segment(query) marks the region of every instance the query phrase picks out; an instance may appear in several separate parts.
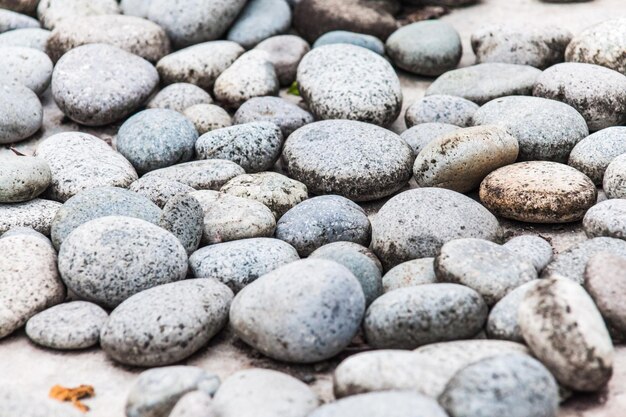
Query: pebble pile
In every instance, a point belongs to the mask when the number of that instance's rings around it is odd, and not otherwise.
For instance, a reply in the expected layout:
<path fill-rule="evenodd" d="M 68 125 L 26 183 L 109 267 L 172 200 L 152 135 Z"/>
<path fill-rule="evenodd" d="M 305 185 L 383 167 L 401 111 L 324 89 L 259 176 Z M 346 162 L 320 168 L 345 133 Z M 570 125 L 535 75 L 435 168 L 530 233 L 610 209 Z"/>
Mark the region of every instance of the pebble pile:
<path fill-rule="evenodd" d="M 445 18 L 412 22 L 399 18 L 402 8 L 420 1 L 299 0 L 0 0 L 0 339 L 26 337 L 38 348 L 73 352 L 89 348 L 121 366 L 145 368 L 127 394 L 126 417 L 557 417 L 564 396 L 603 390 L 613 375 L 614 343 L 626 340 L 626 19 L 623 15 L 576 33 L 554 26 L 488 24 L 470 35 L 476 64 L 461 67 L 463 37 Z M 0 382 L 0 416 L 74 416 L 74 410 Z M 181 363 L 199 352 L 211 354 L 222 344 L 247 352 L 252 364 L 219 376 L 216 371 Z M 587 236 L 564 250 L 534 233 L 511 236 L 510 223 L 528 229 L 574 224 Z M 302 371 L 310 364 L 333 370 L 333 401 L 324 404 Z M 402 95 L 405 80 L 429 78 L 425 95 L 409 103 Z M 471 6 L 475 0 L 430 0 L 433 6 Z M 281 372 L 262 366 L 280 362 Z"/>

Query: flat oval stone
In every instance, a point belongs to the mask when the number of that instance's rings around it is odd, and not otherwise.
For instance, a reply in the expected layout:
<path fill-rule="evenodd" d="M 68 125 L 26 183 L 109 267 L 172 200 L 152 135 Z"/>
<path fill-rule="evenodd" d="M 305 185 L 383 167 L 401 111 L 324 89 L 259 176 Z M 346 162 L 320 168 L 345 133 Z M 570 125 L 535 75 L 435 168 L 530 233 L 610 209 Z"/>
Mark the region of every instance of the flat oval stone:
<path fill-rule="evenodd" d="M 16 46 L 27 47 L 39 50 L 45 52 L 47 41 L 51 33 L 50 31 L 44 29 L 33 27 L 35 28 L 28 28 L 16 29 L 6 32 L 0 34 L 0 46 Z"/>
<path fill-rule="evenodd" d="M 482 126 L 460 129 L 439 137 L 425 145 L 415 159 L 413 171 L 417 184 L 422 187 L 437 187 L 450 189 L 459 192 L 465 193 L 476 189 L 487 175 L 498 168 L 514 163 L 518 156 L 519 146 L 516 138 L 507 133 L 505 129 L 497 126 Z"/>
<path fill-rule="evenodd" d="M 283 266 L 259 278 L 239 292 L 233 301 L 230 312 L 230 324 L 236 335 L 245 342 L 269 357 L 286 362 L 303 363 L 312 363 L 333 357 L 347 346 L 358 331 L 363 316 L 365 301 L 359 282 L 349 270 L 336 262 L 319 259 L 297 261 Z M 306 332 L 294 332 L 293 328 L 307 328 Z M 309 337 L 313 333 L 317 337 Z"/>
<path fill-rule="evenodd" d="M 40 143 L 34 155 L 48 161 L 52 174 L 52 182 L 46 193 L 50 198 L 61 201 L 65 201 L 76 194 L 82 191 L 105 186 L 120 187 L 125 188 L 137 179 L 137 173 L 129 162 L 121 155 L 113 150 L 108 144 L 96 137 L 85 133 L 75 132 L 66 132 L 51 136 Z"/>
<path fill-rule="evenodd" d="M 276 237 L 289 243 L 296 248 L 301 256 L 307 256 L 318 248 L 329 243 L 341 241 L 353 242 L 365 246 L 369 245 L 371 230 L 371 225 L 366 213 L 355 203 L 341 196 L 328 195 L 316 197 L 306 200 L 289 210 L 279 219 L 276 229 Z"/>
<path fill-rule="evenodd" d="M 437 281 L 434 268 L 434 258 L 428 256 L 427 258 L 417 259 L 402 263 L 390 269 L 382 278 L 383 292 L 386 293 L 401 288 L 425 284 L 436 283 Z"/>
<path fill-rule="evenodd" d="M 204 211 L 204 227 L 202 243 L 206 245 L 256 237 L 271 237 L 276 227 L 276 221 L 270 209 L 260 202 L 250 199 L 207 190 L 192 192 L 191 195 L 199 201 Z"/>
<path fill-rule="evenodd" d="M 334 44 L 316 48 L 304 56 L 298 67 L 297 79 L 299 91 L 313 114 L 319 119 L 350 119 L 384 126 L 392 123 L 399 115 L 402 103 L 402 93 L 397 75 L 390 64 L 378 54 L 357 46 L 345 44 Z"/>
<path fill-rule="evenodd" d="M 171 364 L 185 359 L 202 347 L 225 326 L 228 320 L 228 313 L 233 294 L 226 286 L 213 279 L 193 279 L 156 286 L 136 294 L 117 307 L 111 314 L 101 333 L 101 346 L 110 357 L 123 364 L 137 366 L 161 366 Z"/>
<path fill-rule="evenodd" d="M 173 165 L 173 166 L 152 171 L 146 174 L 141 178 L 152 177 L 157 177 L 168 180 L 176 181 L 200 190 L 218 190 L 227 182 L 231 179 L 246 172 L 240 166 L 233 162 L 220 159 L 207 159 L 209 160 L 194 161 Z"/>
<path fill-rule="evenodd" d="M 23 203 L 0 204 L 0 235 L 9 230 L 16 227 L 26 227 L 31 228 L 49 237 L 52 220 L 62 204 L 54 201 L 37 198 Z"/>
<path fill-rule="evenodd" d="M 244 53 L 244 49 L 235 42 L 225 41 L 214 41 L 212 42 L 206 42 L 188 47 L 177 51 L 164 57 L 157 63 L 156 67 L 160 76 L 161 80 L 164 84 L 181 83 L 181 82 L 194 84 L 206 90 L 212 90 L 215 81 L 221 73 L 227 69 L 240 55 Z"/>
<path fill-rule="evenodd" d="M 6 144 L 20 141 L 29 137 L 39 130 L 42 124 L 43 116 L 43 110 L 42 105 L 37 96 L 32 90 L 20 84 L 0 84 L 0 144 Z"/>
<path fill-rule="evenodd" d="M 438 123 L 455 125 L 461 127 L 466 127 L 471 125 L 472 116 L 479 107 L 478 105 L 470 101 L 460 97 L 449 95 L 436 95 L 426 96 L 415 102 L 408 107 L 405 113 L 405 121 L 408 128 L 424 123 Z"/>
<path fill-rule="evenodd" d="M 447 71 L 456 68 L 461 58 L 462 52 L 461 40 L 458 32 L 448 23 L 438 20 L 426 20 L 409 24 L 398 29 L 387 38 L 385 48 L 387 53 L 396 66 L 409 72 L 427 76 L 438 76 Z"/>
<path fill-rule="evenodd" d="M 164 28 L 173 45 L 177 49 L 202 42 L 220 38 L 231 25 L 246 3 L 246 0 L 156 0 L 152 0 L 148 7 L 147 18 Z"/>
<path fill-rule="evenodd" d="M 50 168 L 46 161 L 40 158 L 20 156 L 14 157 L 0 157 L 0 203 L 15 203 L 28 201 L 33 199 L 43 193 L 50 183 L 52 178 Z"/>
<path fill-rule="evenodd" d="M 13 30 L 27 28 L 39 28 L 40 24 L 37 20 L 29 16 L 10 10 L 5 9 L 3 5 L 3 7 L 0 11 L 0 33 L 8 32 Z"/>
<path fill-rule="evenodd" d="M 146 107 L 150 109 L 160 108 L 163 109 L 170 109 L 182 113 L 188 108 L 198 104 L 207 104 L 211 105 L 213 101 L 209 93 L 194 84 L 184 83 L 172 83 L 161 90 L 147 103 Z"/>
<path fill-rule="evenodd" d="M 386 293 L 374 301 L 367 310 L 364 320 L 364 331 L 368 344 L 377 349 L 413 349 L 426 344 L 451 340 L 471 338 L 480 331 L 487 318 L 488 308 L 480 294 L 465 286 L 454 284 L 425 284 L 399 289 Z"/>
<path fill-rule="evenodd" d="M 195 189 L 187 185 L 177 181 L 162 178 L 158 176 L 146 176 L 135 181 L 129 186 L 129 190 L 147 198 L 160 208 L 163 208 L 168 201 L 176 195 L 181 194 L 188 194 L 196 190 Z"/>
<path fill-rule="evenodd" d="M 608 198 L 622 198 L 626 197 L 626 155 L 620 155 L 613 159 L 607 167 L 604 174 L 603 183 L 603 188 Z"/>
<path fill-rule="evenodd" d="M 328 120 L 308 124 L 290 135 L 284 146 L 282 156 L 283 167 L 289 176 L 305 184 L 311 193 L 318 194 L 337 194 L 356 201 L 364 201 L 375 200 L 392 194 L 405 186 L 410 177 L 411 164 L 413 160 L 411 148 L 399 136 L 392 132 L 374 125 L 348 120 Z"/>
<path fill-rule="evenodd" d="M 310 51 L 310 46 L 306 41 L 298 36 L 292 35 L 278 35 L 266 39 L 258 44 L 255 49 L 263 51 L 267 53 L 267 57 L 274 66 L 276 74 L 281 86 L 289 86 L 295 81 L 298 65 L 304 55 Z"/>
<path fill-rule="evenodd" d="M 274 96 L 278 94 L 280 86 L 274 67 L 269 58 L 267 53 L 259 50 L 252 50 L 242 55 L 227 69 L 221 73 L 215 82 L 214 89 L 214 94 L 217 100 L 222 103 L 225 107 L 236 109 L 248 100 L 255 97 L 268 96 Z"/>
<path fill-rule="evenodd" d="M 106 216 L 121 216 L 137 218 L 157 225 L 162 211 L 147 198 L 125 189 L 113 187 L 100 187 L 81 192 L 69 199 L 65 203 L 57 212 L 52 222 L 51 229 L 51 239 L 54 245 L 58 249 L 66 238 L 78 227 L 89 221 Z"/>
<path fill-rule="evenodd" d="M 183 113 L 194 125 L 199 135 L 215 130 L 231 126 L 232 122 L 230 114 L 225 110 L 217 105 L 207 104 L 199 104 L 186 108 Z"/>
<path fill-rule="evenodd" d="M 0 241 L 0 249 L 3 255 L 0 259 L 0 304 L 1 308 L 0 321 L 0 339 L 10 334 L 25 324 L 31 317 L 47 308 L 62 302 L 65 297 L 65 287 L 61 281 L 56 267 L 57 257 L 56 253 L 50 242 L 44 236 L 20 233 L 15 235 L 1 236 Z M 0 230 L 1 235 L 5 230 Z"/>
<path fill-rule="evenodd" d="M 341 30 L 336 30 L 325 33 L 317 39 L 313 45 L 313 49 L 321 46 L 340 43 L 343 44 L 350 44 L 368 49 L 382 56 L 385 54 L 385 45 L 381 40 L 374 36 L 365 34 Z"/>
<path fill-rule="evenodd" d="M 591 298 L 580 285 L 567 279 L 557 278 L 550 278 L 541 281 L 527 293 L 518 310 L 518 318 L 523 337 L 532 352 L 551 372 L 562 385 L 577 391 L 598 391 L 608 382 L 612 374 L 614 349 L 608 332 L 600 314 Z"/>
<path fill-rule="evenodd" d="M 113 0 L 74 0 L 70 1 L 60 0 L 41 0 L 38 5 L 37 10 L 37 15 L 43 27 L 51 30 L 64 19 L 74 21 L 78 21 L 83 17 L 95 15 L 105 15 L 120 14 L 120 9 L 117 1 Z"/>
<path fill-rule="evenodd" d="M 575 108 L 585 119 L 591 132 L 609 127 L 624 124 L 626 120 L 626 76 L 607 68 L 592 64 L 576 63 L 561 63 L 553 66 L 546 70 L 538 77 L 533 90 L 534 96 L 552 99 L 566 103 Z"/>
<path fill-rule="evenodd" d="M 52 60 L 56 62 L 68 51 L 79 46 L 94 43 L 99 43 L 112 45 L 139 56 L 151 62 L 155 62 L 170 52 L 170 42 L 164 30 L 155 23 L 138 17 L 119 15 L 97 15 L 95 16 L 85 16 L 79 19 L 66 20 L 56 25 L 47 43 L 46 51 Z"/>
<path fill-rule="evenodd" d="M 511 96 L 493 100 L 480 107 L 472 116 L 473 125 L 497 125 L 504 128 L 518 140 L 520 149 L 519 160 L 545 160 L 566 163 L 569 155 L 575 145 L 589 134 L 585 119 L 572 107 L 562 102 L 535 97 Z"/>
<path fill-rule="evenodd" d="M 234 116 L 233 120 L 234 124 L 240 124 L 265 121 L 273 123 L 280 127 L 284 138 L 286 138 L 296 130 L 305 125 L 314 122 L 314 118 L 309 112 L 294 104 L 282 98 L 281 97 L 256 97 L 249 100 L 240 106 Z"/>
<path fill-rule="evenodd" d="M 610 127 L 599 131 L 582 139 L 572 150 L 569 156 L 568 164 L 589 176 L 596 185 L 602 185 L 602 183 L 606 169 L 613 159 L 626 152 L 626 127 Z"/>
<path fill-rule="evenodd" d="M 188 193 L 173 196 L 164 207 L 158 223 L 159 226 L 175 235 L 183 246 L 188 254 L 190 254 L 197 250 L 200 244 L 204 226 L 204 213 L 200 202 Z"/>
<path fill-rule="evenodd" d="M 556 417 L 559 406 L 559 397 L 557 383 L 549 371 L 538 361 L 526 355 L 516 354 L 512 355 L 502 355 L 485 359 L 470 365 L 460 371 L 451 379 L 438 401 L 451 417 L 467 417 L 482 413 L 482 415 L 506 415 L 512 417 L 526 417 L 535 416 Z"/>
<path fill-rule="evenodd" d="M 253 173 L 270 170 L 279 158 L 283 142 L 283 136 L 278 126 L 269 122 L 253 122 L 219 129 L 206 133 L 197 139 L 195 148 L 198 159 L 225 159 L 236 163 L 243 168 L 246 172 Z"/>
<path fill-rule="evenodd" d="M 541 71 L 532 66 L 500 63 L 485 63 L 446 72 L 435 80 L 426 91 L 425 95 L 451 95 L 461 97 L 480 105 L 499 97 L 515 95 L 532 95 L 534 85 Z"/>
<path fill-rule="evenodd" d="M 260 415 L 288 417 L 307 417 L 318 405 L 319 401 L 316 395 L 308 385 L 289 375 L 269 369 L 252 368 L 236 372 L 225 380 L 215 395 L 213 402 L 214 412 L 221 417 L 256 417 Z"/>
<path fill-rule="evenodd" d="M 139 375 L 128 394 L 125 407 L 125 412 L 127 417 L 171 416 L 170 412 L 185 395 L 191 393 L 201 393 L 207 396 L 213 395 L 221 383 L 218 376 L 199 367 L 178 365 L 180 366 L 169 366 L 146 370 Z"/>
<path fill-rule="evenodd" d="M 413 259 L 436 256 L 441 246 L 450 240 L 462 238 L 479 238 L 493 241 L 499 238 L 501 228 L 496 218 L 478 203 L 462 194 L 449 190 L 437 188 L 419 188 L 398 194 L 388 201 L 372 219 L 372 248 L 387 270 L 399 264 Z"/>
<path fill-rule="evenodd" d="M 228 32 L 227 39 L 238 43 L 248 50 L 260 42 L 272 36 L 287 32 L 291 25 L 291 9 L 285 0 L 252 0 L 247 2 L 245 6 Z"/>
<path fill-rule="evenodd" d="M 626 239 L 626 200 L 622 199 L 610 199 L 599 203 L 590 208 L 583 219 L 583 226 L 586 234 L 589 238 L 604 236 L 622 239 Z"/>
<path fill-rule="evenodd" d="M 507 340 L 519 343 L 524 343 L 524 341 L 518 321 L 518 309 L 526 294 L 532 287 L 541 281 L 539 280 L 533 280 L 519 286 L 511 291 L 496 303 L 491 310 L 485 328 L 487 335 L 490 339 L 494 339 Z"/>
<path fill-rule="evenodd" d="M 58 266 L 63 280 L 74 293 L 80 297 L 108 307 L 113 308 L 131 296 L 154 286 L 184 279 L 187 272 L 187 255 L 184 248 L 175 236 L 163 229 L 144 220 L 121 216 L 109 216 L 92 220 L 80 226 L 66 238 L 60 249 Z"/>
<path fill-rule="evenodd" d="M 159 75 L 153 66 L 147 61 L 115 46 L 103 44 L 88 44 L 70 50 L 57 62 L 52 75 L 52 94 L 56 103 L 66 116 L 78 123 L 90 126 L 102 126 L 122 119 L 142 105 L 149 97 L 157 86 L 159 81 Z"/>
<path fill-rule="evenodd" d="M 626 59 L 622 53 L 626 48 L 626 19 L 622 17 L 616 19 L 606 20 L 599 23 L 584 30 L 576 35 L 569 44 L 565 53 L 565 59 L 569 62 L 580 62 L 600 65 L 614 70 L 626 75 Z"/>
<path fill-rule="evenodd" d="M 0 46 L 0 54 L 3 58 L 0 62 L 0 84 L 21 84 L 29 88 L 38 95 L 41 95 L 49 86 L 53 70 L 53 64 L 49 57 L 43 52 L 32 48 L 17 46 Z"/>
<path fill-rule="evenodd" d="M 551 260 L 553 255 L 553 250 L 551 244 L 547 241 L 539 236 L 527 235 L 521 235 L 513 238 L 507 241 L 503 246 L 504 247 L 521 258 L 532 263 L 537 271 L 537 272 L 541 272 Z"/>
<path fill-rule="evenodd" d="M 581 220 L 588 209 L 595 204 L 597 195 L 595 186 L 589 178 L 572 167 L 554 162 L 540 161 L 531 161 L 518 163 L 503 167 L 489 174 L 482 182 L 480 188 L 480 199 L 483 205 L 496 215 L 515 220 L 534 223 L 565 223 Z"/>
<path fill-rule="evenodd" d="M 441 247 L 439 255 L 435 259 L 434 267 L 438 281 L 465 285 L 473 289 L 482 295 L 487 305 L 492 306 L 512 290 L 527 282 L 537 278 L 537 271 L 530 262 L 519 257 L 504 247 L 492 242 L 480 239 L 470 238 L 449 241 Z"/>
<path fill-rule="evenodd" d="M 289 244 L 277 239 L 265 238 L 251 238 L 223 243 L 219 243 L 199 249 L 190 256 L 189 263 L 193 276 L 201 278 L 214 278 L 226 285 L 236 293 L 261 276 L 274 270 L 283 265 L 296 261 L 300 259 L 295 249 Z"/>
<path fill-rule="evenodd" d="M 305 185 L 280 174 L 273 172 L 260 172 L 262 173 L 240 175 L 227 182 L 220 190 L 220 192 L 240 197 L 247 198 L 258 201 L 266 205 L 272 212 L 276 219 L 280 219 L 287 211 L 308 198 L 308 191 Z"/>
<path fill-rule="evenodd" d="M 598 253 L 590 258 L 585 269 L 585 276 L 584 286 L 594 301 L 614 339 L 623 340 L 626 333 L 626 309 L 623 302 L 623 297 L 626 292 L 626 258 L 605 253 Z"/>
<path fill-rule="evenodd" d="M 74 301 L 55 306 L 41 312 L 29 319 L 26 325 L 26 333 L 29 339 L 38 345 L 54 349 L 64 350 L 83 349 L 96 345 L 99 340 L 100 331 L 108 317 L 107 312 L 97 305 L 82 301 Z"/>
<path fill-rule="evenodd" d="M 496 62 L 523 65 L 528 65 L 538 68 L 543 69 L 564 61 L 565 50 L 573 36 L 569 30 L 549 25 L 519 25 L 507 23 L 491 25 L 479 29 L 471 34 L 471 44 L 478 63 Z"/>
<path fill-rule="evenodd" d="M 445 411 L 437 404 L 436 400 L 429 398 L 417 393 L 397 391 L 387 391 L 389 392 L 370 393 L 352 396 L 324 405 L 313 412 L 309 417 L 336 417 L 349 416 L 372 417 L 446 417 Z"/>
<path fill-rule="evenodd" d="M 407 142 L 412 149 L 414 156 L 417 156 L 423 148 L 431 142 L 456 130 L 461 129 L 457 126 L 443 123 L 421 123 L 410 128 L 401 133 L 400 137 Z"/>
<path fill-rule="evenodd" d="M 370 304 L 383 293 L 382 286 L 381 272 L 376 262 L 370 255 L 363 253 L 363 249 L 367 249 L 357 244 L 350 242 L 334 242 L 320 247 L 311 253 L 308 258 L 311 259 L 325 259 L 337 262 L 350 270 L 358 280 L 363 290 L 365 297 L 366 307 Z"/>
<path fill-rule="evenodd" d="M 147 109 L 136 114 L 125 121 L 119 129 L 116 140 L 116 148 L 135 168 L 140 175 L 160 168 L 164 168 L 182 162 L 186 162 L 193 158 L 194 152 L 194 146 L 198 138 L 198 134 L 193 124 L 185 117 L 176 111 L 167 109 Z"/>

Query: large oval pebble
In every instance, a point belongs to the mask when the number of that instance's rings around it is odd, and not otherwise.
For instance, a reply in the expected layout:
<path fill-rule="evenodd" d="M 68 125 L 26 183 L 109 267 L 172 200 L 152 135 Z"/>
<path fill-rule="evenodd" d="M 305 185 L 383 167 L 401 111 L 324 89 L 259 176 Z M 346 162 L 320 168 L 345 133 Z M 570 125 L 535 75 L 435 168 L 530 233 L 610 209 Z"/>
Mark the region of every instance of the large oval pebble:
<path fill-rule="evenodd" d="M 62 205 L 55 201 L 53 201 L 37 198 L 26 202 L 20 203 L 0 204 L 0 235 L 11 229 L 17 227 L 24 227 L 31 228 L 47 236 L 50 236 L 51 222 Z"/>
<path fill-rule="evenodd" d="M 572 150 L 569 156 L 568 164 L 589 176 L 596 185 L 602 185 L 605 172 L 610 163 L 617 157 L 626 152 L 626 127 L 619 126 L 603 129 L 582 139 Z"/>
<path fill-rule="evenodd" d="M 0 157 L 0 203 L 14 203 L 28 201 L 33 199 L 43 193 L 50 183 L 51 179 L 51 171 L 46 161 L 40 158 L 13 156 L 15 157 Z"/>
<path fill-rule="evenodd" d="M 0 46 L 0 54 L 3 58 L 0 62 L 0 84 L 21 84 L 33 90 L 36 94 L 41 95 L 47 88 L 50 83 L 53 66 L 51 60 L 44 52 L 36 50 L 32 48 L 16 46 Z"/>
<path fill-rule="evenodd" d="M 243 168 L 233 162 L 221 159 L 208 159 L 177 164 L 172 166 L 152 171 L 146 174 L 142 178 L 156 177 L 168 180 L 176 181 L 198 190 L 218 190 L 227 182 L 231 179 L 237 176 L 245 173 Z"/>
<path fill-rule="evenodd" d="M 623 53 L 626 48 L 626 18 L 621 17 L 616 19 L 605 20 L 577 34 L 569 44 L 565 53 L 565 57 L 568 62 L 580 62 L 601 65 L 619 72 L 626 75 L 626 58 Z"/>
<path fill-rule="evenodd" d="M 42 105 L 37 96 L 32 90 L 20 84 L 0 84 L 0 144 L 6 144 L 20 141 L 29 137 L 39 130 L 42 124 L 43 118 L 43 110 Z"/>

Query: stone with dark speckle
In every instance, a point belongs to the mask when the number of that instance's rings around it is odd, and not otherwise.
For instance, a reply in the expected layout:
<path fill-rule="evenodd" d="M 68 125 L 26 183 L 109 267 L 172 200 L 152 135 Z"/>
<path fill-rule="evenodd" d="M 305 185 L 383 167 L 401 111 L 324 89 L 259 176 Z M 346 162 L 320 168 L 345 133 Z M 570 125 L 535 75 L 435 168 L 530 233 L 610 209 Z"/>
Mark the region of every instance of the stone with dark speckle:
<path fill-rule="evenodd" d="M 168 200 L 163 209 L 158 225 L 171 233 L 178 238 L 188 254 L 192 253 L 199 247 L 203 233 L 204 219 L 204 213 L 201 205 L 198 200 L 188 193 L 173 196 Z"/>
<path fill-rule="evenodd" d="M 601 65 L 619 72 L 626 75 L 626 58 L 623 53 L 626 48 L 626 18 L 622 17 L 605 20 L 578 33 L 569 43 L 565 52 L 565 59 L 569 62 L 581 62 Z"/>
<path fill-rule="evenodd" d="M 608 199 L 617 198 L 626 198 L 626 154 L 622 154 L 613 159 L 606 168 L 603 180 L 603 188 Z"/>
<path fill-rule="evenodd" d="M 267 97 L 258 97 L 252 98 L 241 105 L 235 114 L 233 120 L 233 124 L 243 124 L 253 122 L 271 122 L 280 127 L 284 138 L 286 138 L 296 130 L 305 125 L 314 122 L 313 115 L 300 107 L 282 98 L 269 96 Z"/>
<path fill-rule="evenodd" d="M 47 236 L 50 236 L 51 223 L 57 212 L 63 205 L 55 201 L 36 198 L 36 199 L 21 203 L 0 204 L 0 235 L 9 230 L 16 227 L 29 227 Z"/>
<path fill-rule="evenodd" d="M 199 135 L 215 130 L 231 126 L 232 122 L 230 114 L 225 110 L 217 105 L 209 104 L 197 104 L 185 109 L 183 113 L 194 125 Z"/>
<path fill-rule="evenodd" d="M 146 176 L 135 181 L 129 186 L 129 190 L 147 198 L 160 208 L 163 208 L 169 199 L 179 194 L 188 194 L 196 190 L 195 189 L 187 185 L 177 181 L 159 177 L 160 176 Z"/>
<path fill-rule="evenodd" d="M 434 123 L 429 122 L 418 124 L 408 129 L 401 133 L 400 137 L 407 142 L 412 149 L 415 156 L 417 156 L 426 145 L 442 136 L 446 135 L 456 130 L 460 129 L 460 127 L 454 125 L 442 123 Z"/>
<path fill-rule="evenodd" d="M 386 293 L 395 289 L 424 284 L 437 283 L 434 267 L 434 258 L 428 257 L 413 260 L 402 263 L 389 270 L 382 278 L 383 290 Z"/>
<path fill-rule="evenodd" d="M 538 280 L 533 280 L 519 286 L 511 291 L 493 306 L 490 312 L 485 329 L 487 336 L 491 339 L 507 340 L 520 343 L 524 343 L 524 341 L 518 321 L 517 314 L 519 306 L 523 300 L 527 292 L 540 281 Z"/>
<path fill-rule="evenodd" d="M 617 238 L 626 240 L 626 200 L 622 199 L 609 199 L 601 202 L 595 205 L 588 210 L 583 219 L 583 225 L 586 235 L 591 238 L 603 236 Z"/>
<path fill-rule="evenodd" d="M 198 190 L 218 190 L 227 182 L 231 179 L 237 176 L 245 173 L 243 168 L 233 162 L 221 159 L 208 159 L 206 160 L 194 161 L 178 164 L 168 167 L 152 171 L 146 174 L 142 178 L 156 177 L 168 180 L 176 181 Z"/>
<path fill-rule="evenodd" d="M 603 129 L 582 139 L 572 150 L 569 156 L 568 164 L 589 176 L 596 185 L 602 185 L 605 172 L 610 163 L 617 157 L 626 152 L 626 127 L 616 126 Z"/>
<path fill-rule="evenodd" d="M 424 97 L 410 105 L 405 112 L 405 121 L 408 128 L 423 123 L 444 123 L 454 125 L 461 127 L 467 127 L 471 125 L 471 118 L 475 111 L 480 107 L 471 101 L 452 95 L 442 95 L 436 94 Z"/>
<path fill-rule="evenodd" d="M 0 9 L 0 33 L 4 33 L 18 29 L 31 28 L 39 28 L 41 24 L 37 21 L 38 20 L 24 14 L 18 13 L 14 11 L 6 9 L 4 7 Z"/>
<path fill-rule="evenodd" d="M 13 203 L 29 201 L 35 198 L 45 191 L 51 181 L 51 171 L 46 161 L 40 158 L 36 158 L 24 156 L 9 156 L 7 157 L 0 157 L 0 203 Z"/>
<path fill-rule="evenodd" d="M 304 55 L 310 51 L 310 46 L 306 41 L 298 36 L 292 35 L 278 35 L 266 39 L 258 44 L 255 49 L 266 52 L 268 60 L 274 65 L 275 71 L 281 86 L 289 86 L 295 81 L 298 65 Z"/>
<path fill-rule="evenodd" d="M 50 83 L 53 69 L 53 65 L 50 59 L 44 52 L 31 48 L 19 46 L 0 46 L 0 54 L 3 58 L 0 61 L 0 84 L 21 84 L 29 88 L 39 96 L 46 90 Z"/>
<path fill-rule="evenodd" d="M 16 29 L 6 32 L 0 34 L 0 46 L 19 46 L 33 48 L 45 52 L 47 41 L 51 33 L 50 31 L 39 28 L 24 28 L 20 29 Z"/>
<path fill-rule="evenodd" d="M 539 236 L 527 235 L 521 235 L 513 238 L 507 241 L 503 246 L 521 258 L 532 263 L 538 272 L 541 272 L 551 260 L 553 255 L 553 250 L 551 244 L 547 241 Z"/>
<path fill-rule="evenodd" d="M 591 257 L 585 268 L 585 276 L 584 286 L 594 301 L 605 321 L 609 331 L 614 339 L 618 341 L 622 341 L 626 339 L 626 306 L 623 301 L 626 294 L 626 257 L 607 253 L 599 253 Z"/>
<path fill-rule="evenodd" d="M 188 108 L 198 104 L 212 104 L 213 100 L 208 92 L 193 84 L 181 82 L 171 84 L 165 87 L 161 90 L 147 103 L 146 107 L 150 109 L 158 108 L 175 110 L 182 113 Z"/>

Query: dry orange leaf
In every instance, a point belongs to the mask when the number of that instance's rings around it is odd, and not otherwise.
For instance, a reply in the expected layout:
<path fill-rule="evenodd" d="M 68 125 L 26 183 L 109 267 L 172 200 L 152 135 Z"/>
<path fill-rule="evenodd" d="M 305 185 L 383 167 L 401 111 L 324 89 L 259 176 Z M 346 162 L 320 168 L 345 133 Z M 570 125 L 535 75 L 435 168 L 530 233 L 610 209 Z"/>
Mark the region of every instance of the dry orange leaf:
<path fill-rule="evenodd" d="M 49 395 L 52 398 L 61 401 L 67 401 L 72 403 L 77 408 L 83 412 L 87 412 L 90 408 L 78 400 L 85 398 L 93 397 L 95 393 L 93 386 L 87 385 L 81 385 L 75 388 L 68 388 L 58 385 L 56 385 L 51 388 Z"/>

